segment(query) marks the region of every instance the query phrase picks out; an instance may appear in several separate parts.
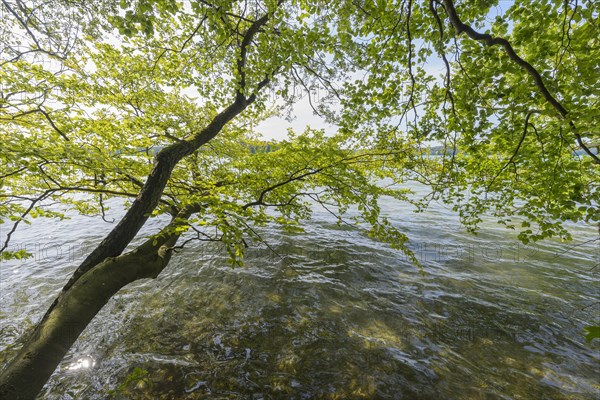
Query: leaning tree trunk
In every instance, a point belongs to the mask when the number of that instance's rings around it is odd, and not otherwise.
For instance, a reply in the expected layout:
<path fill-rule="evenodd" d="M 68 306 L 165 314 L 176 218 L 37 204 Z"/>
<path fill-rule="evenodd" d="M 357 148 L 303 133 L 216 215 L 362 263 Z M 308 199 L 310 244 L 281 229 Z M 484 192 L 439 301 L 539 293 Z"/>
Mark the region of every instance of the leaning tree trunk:
<path fill-rule="evenodd" d="M 174 168 L 181 159 L 195 151 L 216 136 L 225 125 L 256 100 L 256 95 L 245 97 L 238 91 L 235 101 L 221 112 L 200 132 L 189 139 L 180 141 L 162 150 L 156 157 L 154 167 L 136 199 L 123 218 L 101 243 L 81 264 L 35 328 L 23 347 L 0 375 L 0 399 L 34 399 L 73 343 L 93 318 L 115 293 L 129 283 L 142 278 L 155 277 L 168 263 L 170 255 L 166 250 L 170 242 L 156 245 L 147 242 L 132 252 L 120 255 L 146 221 L 157 205 Z M 258 85 L 259 90 L 269 82 L 267 78 Z M 187 219 L 190 212 L 189 208 L 181 211 Z M 170 240 L 177 240 L 177 236 L 170 236 Z"/>
<path fill-rule="evenodd" d="M 83 275 L 63 294 L 47 316 L 37 327 L 32 336 L 0 376 L 0 399 L 34 399 L 77 338 L 93 318 L 100 311 L 113 295 L 126 285 L 137 280 L 145 278 L 155 278 L 167 265 L 179 235 L 172 229 L 186 223 L 185 219 L 195 210 L 187 207 L 160 232 L 156 241 L 150 239 L 132 251 L 114 258 L 108 258 Z"/>
<path fill-rule="evenodd" d="M 116 292 L 126 285 L 138 279 L 156 276 L 166 265 L 170 257 L 159 244 L 146 243 L 130 253 L 120 255 L 146 221 L 157 205 L 174 168 L 179 161 L 216 136 L 224 125 L 240 113 L 254 100 L 237 96 L 236 101 L 216 116 L 206 128 L 190 139 L 178 142 L 162 150 L 156 157 L 154 167 L 136 199 L 118 224 L 77 269 L 33 331 L 23 347 L 0 375 L 0 399 L 31 399 L 36 396 L 71 346 L 92 319 Z"/>
<path fill-rule="evenodd" d="M 36 396 L 76 339 L 98 312 L 120 288 L 138 279 L 156 276 L 167 264 L 170 256 L 160 244 L 147 243 L 124 255 L 120 255 L 146 221 L 149 215 L 156 207 L 175 166 L 182 159 L 216 136 L 224 126 L 255 100 L 255 96 L 248 97 L 237 96 L 235 101 L 216 116 L 206 128 L 192 138 L 178 142 L 162 150 L 156 157 L 155 164 L 139 195 L 120 222 L 78 268 L 33 331 L 18 354 L 0 374 L 0 399 L 31 399 Z M 187 214 L 189 209 L 181 211 Z"/>
<path fill-rule="evenodd" d="M 156 276 L 166 265 L 170 256 L 161 252 L 160 248 L 148 243 L 125 255 L 120 255 L 144 224 L 157 205 L 174 168 L 181 159 L 195 151 L 218 134 L 225 125 L 256 100 L 254 95 L 248 98 L 239 95 L 232 104 L 220 113 L 198 134 L 187 140 L 183 140 L 167 147 L 157 154 L 153 169 L 136 199 L 118 224 L 77 269 L 35 328 L 17 355 L 0 374 L 0 399 L 31 399 L 40 391 L 73 343 L 98 312 L 120 288 L 138 279 Z M 188 208 L 183 213 L 190 212 Z"/>
<path fill-rule="evenodd" d="M 157 245 L 147 242 L 130 253 L 120 255 L 145 223 L 152 211 L 156 208 L 174 168 L 183 158 L 191 154 L 216 136 L 222 128 L 256 100 L 258 92 L 271 82 L 269 76 L 260 81 L 253 90 L 248 87 L 246 80 L 246 62 L 248 49 L 254 37 L 269 20 L 268 13 L 253 22 L 243 36 L 237 66 L 239 85 L 234 101 L 213 118 L 204 129 L 188 138 L 170 145 L 157 154 L 154 166 L 139 194 L 123 218 L 76 270 L 61 292 L 37 325 L 17 355 L 0 374 L 0 399 L 32 399 L 37 395 L 71 346 L 86 326 L 115 293 L 124 286 L 138 279 L 157 276 L 169 261 L 170 253 L 167 249 L 177 240 L 177 236 L 167 234 L 168 241 L 160 241 Z M 186 218 L 194 211 L 182 210 Z M 244 92 L 253 92 L 249 97 Z M 172 223 L 178 223 L 176 218 Z"/>

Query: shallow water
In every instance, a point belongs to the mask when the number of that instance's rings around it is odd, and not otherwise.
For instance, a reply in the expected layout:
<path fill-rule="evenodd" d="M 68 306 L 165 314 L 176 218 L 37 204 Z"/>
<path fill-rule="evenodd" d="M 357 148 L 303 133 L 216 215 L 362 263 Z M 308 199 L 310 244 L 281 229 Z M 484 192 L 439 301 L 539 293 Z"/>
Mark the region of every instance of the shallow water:
<path fill-rule="evenodd" d="M 600 342 L 585 343 L 582 332 L 585 325 L 600 322 L 598 278 L 600 255 L 597 226 L 573 225 L 574 242 L 549 241 L 527 247 L 517 242 L 513 233 L 486 221 L 479 236 L 469 235 L 460 225 L 455 214 L 439 203 L 420 215 L 391 200 L 383 200 L 382 209 L 411 239 L 411 245 L 424 267 L 424 276 L 401 254 L 346 227 L 338 227 L 328 213 L 317 210 L 302 234 L 284 234 L 275 228 L 264 228 L 261 233 L 277 254 L 264 246 L 250 248 L 244 268 L 231 269 L 220 246 L 194 246 L 178 254 L 157 280 L 147 280 L 130 285 L 117 294 L 86 329 L 40 396 L 47 399 L 159 398 L 254 399 L 288 398 L 475 399 L 591 399 L 600 397 Z M 5 363 L 18 346 L 17 335 L 39 319 L 85 253 L 113 226 L 97 219 L 77 216 L 62 222 L 38 220 L 15 235 L 14 246 L 23 246 L 36 255 L 35 260 L 3 262 L 0 269 L 0 362 Z M 157 220 L 144 229 L 146 235 L 161 224 Z"/>

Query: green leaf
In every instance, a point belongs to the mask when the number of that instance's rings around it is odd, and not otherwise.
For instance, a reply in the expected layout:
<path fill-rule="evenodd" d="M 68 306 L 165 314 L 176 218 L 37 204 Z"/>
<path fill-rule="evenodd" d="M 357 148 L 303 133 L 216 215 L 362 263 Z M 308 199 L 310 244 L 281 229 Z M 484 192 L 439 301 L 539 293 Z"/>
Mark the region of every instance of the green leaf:
<path fill-rule="evenodd" d="M 600 326 L 588 326 L 583 328 L 586 333 L 585 338 L 586 342 L 590 342 L 594 339 L 600 339 Z"/>

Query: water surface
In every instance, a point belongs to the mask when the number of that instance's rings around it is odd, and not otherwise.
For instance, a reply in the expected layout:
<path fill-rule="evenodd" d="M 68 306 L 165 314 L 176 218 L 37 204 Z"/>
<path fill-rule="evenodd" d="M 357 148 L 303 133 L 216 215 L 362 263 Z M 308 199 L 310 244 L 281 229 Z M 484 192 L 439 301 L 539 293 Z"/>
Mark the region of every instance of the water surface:
<path fill-rule="evenodd" d="M 513 233 L 487 220 L 478 236 L 469 235 L 460 225 L 455 214 L 439 203 L 425 213 L 415 214 L 406 206 L 386 199 L 381 206 L 392 222 L 411 237 L 411 245 L 424 267 L 424 276 L 404 255 L 366 237 L 357 230 L 338 226 L 328 213 L 317 210 L 302 234 L 284 234 L 273 226 L 260 232 L 273 249 L 258 245 L 249 249 L 245 268 L 231 269 L 225 252 L 218 246 L 195 245 L 178 253 L 158 279 L 136 282 L 117 294 L 86 329 L 42 393 L 44 399 L 164 398 L 217 399 L 338 399 L 361 398 L 398 399 L 592 399 L 600 397 L 600 342 L 586 343 L 583 339 L 583 326 L 600 322 L 598 278 L 600 255 L 598 227 L 584 224 L 572 225 L 575 241 L 567 243 L 551 240 L 527 247 L 517 242 Z M 63 222 L 40 220 L 18 232 L 13 243 L 26 248 L 37 256 L 34 260 L 3 262 L 0 269 L 0 360 L 4 365 L 18 345 L 17 335 L 39 319 L 83 256 L 113 227 L 99 219 L 75 216 Z M 146 235 L 162 223 L 157 220 L 144 229 Z"/>

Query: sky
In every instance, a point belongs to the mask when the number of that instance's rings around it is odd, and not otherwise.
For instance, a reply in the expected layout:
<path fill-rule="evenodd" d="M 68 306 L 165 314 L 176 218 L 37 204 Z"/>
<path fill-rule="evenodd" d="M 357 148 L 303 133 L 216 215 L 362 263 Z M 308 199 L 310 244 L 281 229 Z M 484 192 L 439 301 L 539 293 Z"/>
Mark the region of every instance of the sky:
<path fill-rule="evenodd" d="M 333 135 L 336 131 L 336 127 L 325 122 L 323 118 L 314 114 L 307 97 L 306 96 L 293 106 L 293 118 L 290 122 L 283 117 L 272 117 L 262 122 L 254 128 L 255 132 L 259 133 L 267 140 L 281 140 L 287 138 L 287 132 L 290 128 L 297 132 L 302 132 L 308 125 L 313 129 L 323 129 L 327 135 Z"/>

